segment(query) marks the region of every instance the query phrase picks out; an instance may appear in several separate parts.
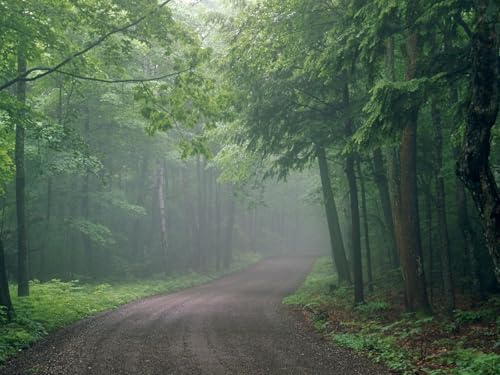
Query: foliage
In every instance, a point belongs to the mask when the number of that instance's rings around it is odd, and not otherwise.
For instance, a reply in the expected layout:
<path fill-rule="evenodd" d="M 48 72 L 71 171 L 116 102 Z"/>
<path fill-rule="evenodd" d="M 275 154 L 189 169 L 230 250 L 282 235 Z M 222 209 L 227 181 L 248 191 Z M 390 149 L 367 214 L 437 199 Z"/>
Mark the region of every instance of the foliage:
<path fill-rule="evenodd" d="M 457 310 L 453 320 L 443 319 L 432 316 L 419 318 L 412 314 L 395 314 L 393 305 L 381 298 L 382 294 L 362 305 L 352 307 L 346 288 L 330 288 L 332 277 L 330 273 L 331 262 L 326 258 L 320 258 L 316 262 L 312 270 L 301 287 L 293 294 L 283 299 L 285 304 L 301 306 L 308 314 L 312 325 L 315 329 L 331 339 L 335 344 L 361 352 L 376 361 L 383 364 L 390 370 L 399 374 L 409 374 L 422 373 L 436 375 L 453 373 L 458 375 L 475 374 L 495 374 L 498 370 L 500 355 L 493 352 L 482 351 L 480 347 L 468 347 L 464 346 L 472 339 L 471 331 L 467 330 L 468 324 L 473 331 L 479 322 L 484 322 L 486 331 L 478 334 L 482 341 L 487 331 L 494 337 L 495 332 L 490 332 L 495 321 L 498 308 L 497 299 L 493 297 L 479 310 Z M 463 335 L 457 336 L 459 330 L 463 331 Z"/>
<path fill-rule="evenodd" d="M 337 334 L 333 333 L 331 336 L 333 342 L 341 346 L 367 353 L 369 357 L 373 358 L 376 362 L 385 364 L 391 371 L 395 371 L 402 374 L 414 374 L 411 358 L 411 354 L 399 348 L 395 342 L 394 337 L 375 334 L 369 334 L 363 333 L 355 334 L 347 333 Z"/>
<path fill-rule="evenodd" d="M 333 266 L 331 260 L 327 258 L 321 258 L 315 262 L 313 269 L 299 289 L 295 293 L 284 298 L 283 303 L 289 305 L 300 305 L 321 306 L 327 304 L 332 301 L 331 287 L 336 283 L 336 278 L 332 271 L 333 271 Z"/>
<path fill-rule="evenodd" d="M 473 375 L 477 374 L 486 375 L 493 375 L 497 374 L 500 367 L 500 355 L 495 353 L 484 353 L 471 348 L 469 349 L 459 349 L 445 355 L 440 359 L 443 363 L 452 365 L 457 368 L 453 369 L 453 374 L 460 375 Z"/>
<path fill-rule="evenodd" d="M 82 218 L 72 220 L 71 225 L 74 229 L 81 233 L 92 241 L 99 245 L 103 247 L 108 247 L 113 245 L 116 243 L 112 236 L 111 230 L 105 226 Z"/>
<path fill-rule="evenodd" d="M 369 317 L 372 317 L 377 315 L 382 314 L 390 309 L 390 306 L 387 302 L 383 301 L 371 301 L 355 307 L 356 311 L 362 315 Z"/>

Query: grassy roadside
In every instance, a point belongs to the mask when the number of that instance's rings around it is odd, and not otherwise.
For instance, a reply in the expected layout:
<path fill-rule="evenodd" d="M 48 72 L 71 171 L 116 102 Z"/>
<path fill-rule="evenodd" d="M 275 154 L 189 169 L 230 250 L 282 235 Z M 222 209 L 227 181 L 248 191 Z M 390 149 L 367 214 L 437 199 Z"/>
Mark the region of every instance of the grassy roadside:
<path fill-rule="evenodd" d="M 356 307 L 352 306 L 352 290 L 346 287 L 333 287 L 336 283 L 332 270 L 332 264 L 328 258 L 321 258 L 315 264 L 314 268 L 301 287 L 293 294 L 284 299 L 283 303 L 298 307 L 315 328 L 331 339 L 335 344 L 358 351 L 384 365 L 395 374 L 419 374 L 440 375 L 445 374 L 468 375 L 496 375 L 500 368 L 500 316 L 500 298 L 494 297 L 474 309 L 457 310 L 453 319 L 448 319 L 439 315 L 431 317 L 416 317 L 404 313 L 396 297 L 398 292 L 392 288 L 398 283 L 386 282 L 367 298 L 367 304 Z"/>
<path fill-rule="evenodd" d="M 132 301 L 158 294 L 169 293 L 194 286 L 203 284 L 226 275 L 243 269 L 261 259 L 258 255 L 247 253 L 239 256 L 228 270 L 200 274 L 194 272 L 166 279 L 144 280 L 111 285 L 107 284 L 90 285 L 86 284 L 81 284 L 76 281 L 66 282 L 55 280 L 45 283 L 31 282 L 31 296 L 18 299 L 12 289 L 13 302 L 16 312 L 16 317 L 14 321 L 7 323 L 5 314 L 0 309 L 0 365 L 8 358 L 54 330 L 76 321 L 103 311 L 112 309 Z"/>

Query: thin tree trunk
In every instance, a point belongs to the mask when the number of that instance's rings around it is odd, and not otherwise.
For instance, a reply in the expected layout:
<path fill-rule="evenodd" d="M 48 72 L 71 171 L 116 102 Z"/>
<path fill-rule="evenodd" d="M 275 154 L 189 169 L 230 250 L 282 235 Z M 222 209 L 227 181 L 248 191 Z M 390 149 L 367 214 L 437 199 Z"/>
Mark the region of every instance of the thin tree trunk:
<path fill-rule="evenodd" d="M 167 218 L 166 199 L 167 183 L 167 179 L 165 171 L 165 166 L 163 162 L 159 161 L 158 164 L 158 182 L 157 184 L 158 190 L 157 190 L 160 214 L 161 247 L 162 251 L 163 270 L 167 275 L 168 271 L 168 235 Z"/>
<path fill-rule="evenodd" d="M 189 259 L 190 266 L 196 269 L 200 266 L 197 261 L 198 259 L 198 249 L 196 241 L 197 225 L 197 221 L 195 209 L 191 195 L 190 187 L 188 179 L 188 169 L 183 167 L 181 176 L 183 193 L 184 207 L 186 213 L 184 223 L 185 233 L 184 237 L 186 242 L 187 242 L 186 247 L 188 247 Z"/>
<path fill-rule="evenodd" d="M 436 196 L 436 209 L 438 222 L 440 230 L 439 241 L 440 239 L 440 254 L 444 292 L 446 300 L 447 311 L 450 316 L 455 308 L 455 299 L 452 276 L 449 242 L 448 226 L 446 214 L 446 201 L 444 181 L 442 173 L 442 134 L 441 115 L 436 103 L 436 99 L 432 99 L 431 111 L 434 128 L 435 148 L 436 153 L 435 158 L 435 170 Z"/>
<path fill-rule="evenodd" d="M 428 230 L 428 237 L 427 237 L 429 256 L 428 274 L 429 282 L 429 298 L 431 305 L 433 300 L 433 289 L 435 285 L 434 278 L 434 261 L 433 238 L 433 226 L 432 203 L 432 197 L 430 187 L 425 190 L 425 196 L 427 216 Z"/>
<path fill-rule="evenodd" d="M 382 153 L 380 149 L 376 149 L 373 154 L 373 169 L 374 179 L 378 189 L 381 204 L 390 243 L 389 246 L 391 248 L 390 255 L 390 261 L 393 268 L 399 267 L 399 261 L 398 257 L 395 237 L 394 224 L 390 195 L 388 183 L 384 166 L 384 161 Z"/>
<path fill-rule="evenodd" d="M 358 158 L 357 167 L 358 171 L 358 175 L 360 183 L 362 204 L 363 222 L 365 242 L 366 259 L 367 263 L 367 269 L 368 287 L 370 292 L 373 292 L 373 276 L 372 263 L 370 242 L 369 235 L 369 229 L 367 209 L 366 194 L 364 179 L 361 167 L 361 163 Z"/>
<path fill-rule="evenodd" d="M 2 238 L 0 238 L 0 305 L 6 309 L 7 316 L 9 320 L 13 317 L 14 313 L 13 305 L 12 305 L 10 293 L 6 267 L 5 262 L 5 258 L 4 247 Z"/>
<path fill-rule="evenodd" d="M 27 244 L 26 211 L 25 174 L 25 154 L 24 150 L 25 140 L 25 131 L 26 109 L 21 108 L 16 126 L 15 153 L 16 179 L 15 177 L 16 187 L 16 203 L 17 225 L 18 268 L 18 296 L 29 296 L 29 264 Z M 27 62 L 26 59 L 26 46 L 24 37 L 20 37 L 17 60 L 18 75 L 23 75 L 26 71 Z M 21 80 L 17 82 L 17 100 L 22 107 L 26 106 L 26 81 Z"/>
<path fill-rule="evenodd" d="M 197 252 L 196 257 L 196 266 L 199 270 L 203 267 L 202 260 L 202 251 L 203 253 L 202 241 L 203 221 L 202 194 L 202 190 L 201 167 L 200 157 L 198 154 L 196 161 L 196 166 L 197 188 L 197 205 L 196 236 L 196 248 Z"/>
<path fill-rule="evenodd" d="M 355 157 L 352 153 L 346 156 L 345 170 L 348 182 L 350 202 L 351 224 L 351 237 L 353 264 L 354 288 L 354 303 L 355 305 L 364 303 L 363 274 L 361 248 L 361 229 L 360 222 L 359 203 L 355 167 Z M 353 130 L 352 119 L 348 119 L 345 124 L 345 129 L 346 137 L 351 137 Z M 348 108 L 350 104 L 349 87 L 347 83 L 344 87 L 344 105 Z"/>
<path fill-rule="evenodd" d="M 221 236 L 221 203 L 220 190 L 220 186 L 216 181 L 215 188 L 215 238 L 216 238 L 215 242 L 216 270 L 219 271 L 221 267 L 221 249 L 222 245 Z"/>
<path fill-rule="evenodd" d="M 333 260 L 339 277 L 339 282 L 344 282 L 351 283 L 351 277 L 343 243 L 338 216 L 337 208 L 335 202 L 331 185 L 325 150 L 322 146 L 316 146 L 316 153 L 318 160 L 325 207 L 330 239 Z"/>
<path fill-rule="evenodd" d="M 83 178 L 81 193 L 81 210 L 82 216 L 85 220 L 89 220 L 89 191 L 90 175 L 88 171 L 85 171 L 85 175 Z M 96 270 L 94 269 L 93 258 L 93 250 L 91 241 L 87 234 L 82 233 L 82 238 L 87 271 L 89 275 L 94 275 Z M 87 103 L 87 116 L 86 121 L 84 127 L 84 133 L 86 138 L 89 139 L 90 135 L 90 112 L 89 103 Z"/>
<path fill-rule="evenodd" d="M 142 207 L 145 203 L 145 184 L 147 180 L 147 175 L 149 159 L 149 155 L 144 155 L 142 161 L 138 167 L 139 168 L 138 173 L 139 178 L 136 185 L 137 191 L 136 205 Z M 135 231 L 135 234 L 132 238 L 133 244 L 131 247 L 131 259 L 138 260 L 140 254 L 144 255 L 140 249 L 144 249 L 144 245 L 142 242 L 143 239 L 141 235 L 142 231 L 142 218 L 138 217 L 133 220 L 133 226 L 132 230 Z"/>
<path fill-rule="evenodd" d="M 228 219 L 226 229 L 226 233 L 224 251 L 223 266 L 226 270 L 230 266 L 233 256 L 233 236 L 235 216 L 235 199 L 232 187 L 230 190 Z"/>
<path fill-rule="evenodd" d="M 496 121 L 499 109 L 499 101 L 498 84 L 499 78 L 498 48 L 499 40 L 496 29 L 498 15 L 491 11 L 495 6 L 496 0 L 476 0 L 477 20 L 474 30 L 472 44 L 471 100 L 467 112 L 467 119 L 461 153 L 458 163 L 458 174 L 471 193 L 481 218 L 488 250 L 493 261 L 496 280 L 500 284 L 500 196 L 497 184 L 489 164 L 491 130 Z"/>

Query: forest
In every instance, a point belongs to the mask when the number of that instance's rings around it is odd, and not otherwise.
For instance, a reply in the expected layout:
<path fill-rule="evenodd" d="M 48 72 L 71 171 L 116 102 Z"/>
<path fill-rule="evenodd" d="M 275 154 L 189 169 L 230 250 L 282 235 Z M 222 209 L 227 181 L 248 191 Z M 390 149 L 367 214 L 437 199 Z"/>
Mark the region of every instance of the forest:
<path fill-rule="evenodd" d="M 319 257 L 301 288 L 283 300 L 336 345 L 348 347 L 383 364 L 394 374 L 496 374 L 500 365 L 500 177 L 499 120 L 500 92 L 500 3 L 489 0 L 1 0 L 0 11 L 0 362 L 62 326 L 137 299 L 197 285 L 250 266 L 262 259 L 295 256 Z"/>

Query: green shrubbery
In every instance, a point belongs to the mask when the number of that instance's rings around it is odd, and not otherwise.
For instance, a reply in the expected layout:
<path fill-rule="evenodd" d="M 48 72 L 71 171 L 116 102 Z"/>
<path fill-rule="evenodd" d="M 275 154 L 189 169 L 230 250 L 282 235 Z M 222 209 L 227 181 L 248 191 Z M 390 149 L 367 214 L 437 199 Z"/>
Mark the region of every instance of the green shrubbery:
<path fill-rule="evenodd" d="M 282 302 L 289 305 L 303 305 L 326 304 L 333 301 L 331 290 L 335 287 L 336 279 L 334 275 L 332 262 L 325 258 L 320 258 L 315 264 L 311 273 L 307 277 L 302 286 L 293 294 L 287 297 Z"/>
<path fill-rule="evenodd" d="M 8 323 L 5 311 L 0 310 L 0 363 L 17 351 L 25 348 L 51 331 L 75 321 L 147 296 L 171 292 L 208 282 L 224 275 L 238 270 L 257 261 L 259 257 L 254 254 L 244 254 L 239 257 L 228 270 L 203 274 L 193 272 L 188 274 L 167 279 L 147 280 L 118 284 L 101 284 L 95 285 L 81 284 L 77 281 L 64 282 L 59 280 L 54 280 L 44 283 L 33 281 L 30 286 L 31 296 L 22 298 L 12 297 L 16 313 L 15 319 Z M 11 294 L 15 296 L 14 286 Z"/>
<path fill-rule="evenodd" d="M 352 306 L 352 289 L 344 286 L 332 288 L 335 282 L 331 262 L 328 258 L 321 258 L 316 263 L 311 273 L 300 288 L 292 295 L 285 298 L 283 303 L 301 306 L 311 313 L 310 318 L 315 329 L 331 338 L 337 345 L 363 352 L 375 361 L 382 363 L 393 372 L 403 374 L 425 373 L 431 375 L 455 374 L 460 375 L 488 375 L 497 374 L 500 367 L 500 354 L 482 352 L 479 348 L 464 348 L 466 336 L 450 338 L 448 333 L 455 333 L 467 325 L 481 323 L 494 324 L 498 317 L 499 300 L 493 297 L 478 310 L 456 310 L 453 319 L 441 319 L 431 316 L 417 317 L 411 314 L 397 314 L 392 311 L 393 306 L 381 299 L 381 295 L 375 295 L 364 305 Z M 423 350 L 427 340 L 431 340 L 436 348 L 447 348 L 430 355 L 425 364 L 421 360 L 426 357 Z M 434 335 L 440 336 L 436 343 Z M 493 330 L 491 335 L 499 335 Z"/>

